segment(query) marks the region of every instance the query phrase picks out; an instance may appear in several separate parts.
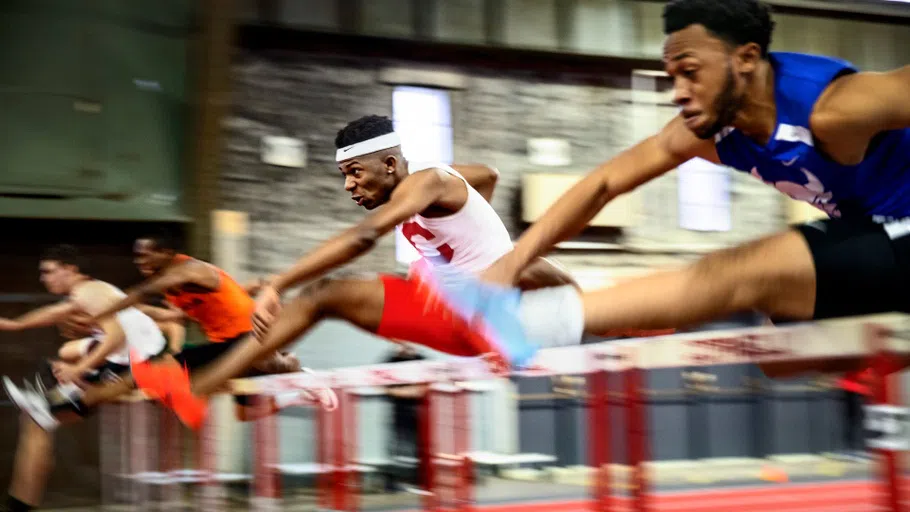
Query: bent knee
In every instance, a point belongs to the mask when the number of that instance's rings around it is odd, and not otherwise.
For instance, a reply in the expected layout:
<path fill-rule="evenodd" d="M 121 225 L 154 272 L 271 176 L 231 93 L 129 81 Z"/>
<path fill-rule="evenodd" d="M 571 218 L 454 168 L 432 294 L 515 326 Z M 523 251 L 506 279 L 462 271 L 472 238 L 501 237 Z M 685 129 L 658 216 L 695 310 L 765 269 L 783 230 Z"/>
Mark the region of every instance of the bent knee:
<path fill-rule="evenodd" d="M 72 362 L 82 357 L 81 342 L 77 341 L 69 342 L 61 346 L 57 353 L 58 358 L 66 362 Z"/>

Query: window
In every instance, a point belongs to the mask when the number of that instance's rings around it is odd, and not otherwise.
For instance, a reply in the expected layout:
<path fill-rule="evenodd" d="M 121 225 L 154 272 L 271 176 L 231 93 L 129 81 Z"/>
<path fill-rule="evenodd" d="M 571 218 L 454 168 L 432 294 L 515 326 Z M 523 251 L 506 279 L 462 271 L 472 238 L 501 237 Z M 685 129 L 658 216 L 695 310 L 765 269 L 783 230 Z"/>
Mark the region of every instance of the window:
<path fill-rule="evenodd" d="M 725 167 L 719 166 L 698 157 L 678 166 L 678 204 L 679 224 L 682 228 L 695 231 L 729 231 L 732 227 L 730 192 L 731 171 Z"/>
<path fill-rule="evenodd" d="M 451 164 L 453 159 L 453 134 L 451 118 L 451 103 L 448 91 L 439 89 L 407 86 L 394 87 L 392 100 L 393 120 L 395 130 L 401 137 L 404 156 L 411 162 L 437 162 Z M 399 226 L 396 230 L 396 261 L 407 265 L 419 258 L 419 254 L 403 236 Z"/>

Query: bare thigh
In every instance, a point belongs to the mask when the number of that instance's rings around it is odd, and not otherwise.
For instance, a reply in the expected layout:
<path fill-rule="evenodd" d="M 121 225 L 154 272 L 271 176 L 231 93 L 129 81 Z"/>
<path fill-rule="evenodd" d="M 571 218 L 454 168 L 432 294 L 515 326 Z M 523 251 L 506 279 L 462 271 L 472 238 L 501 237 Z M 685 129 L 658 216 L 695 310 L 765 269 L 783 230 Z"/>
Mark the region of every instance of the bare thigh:
<path fill-rule="evenodd" d="M 323 280 L 304 290 L 296 301 L 299 307 L 309 308 L 315 306 L 319 317 L 343 320 L 370 332 L 376 332 L 381 322 L 384 304 L 384 289 L 382 281 L 376 277 L 365 277 L 363 278 L 344 278 Z"/>
<path fill-rule="evenodd" d="M 773 318 L 792 320 L 810 319 L 814 313 L 816 281 L 812 256 L 802 235 L 795 231 L 786 231 L 739 246 L 710 254 L 693 264 L 677 269 L 659 272 L 630 280 L 608 288 L 584 294 L 586 329 L 590 332 L 608 332 L 614 329 L 654 329 L 686 327 L 720 319 L 734 313 L 758 310 Z"/>

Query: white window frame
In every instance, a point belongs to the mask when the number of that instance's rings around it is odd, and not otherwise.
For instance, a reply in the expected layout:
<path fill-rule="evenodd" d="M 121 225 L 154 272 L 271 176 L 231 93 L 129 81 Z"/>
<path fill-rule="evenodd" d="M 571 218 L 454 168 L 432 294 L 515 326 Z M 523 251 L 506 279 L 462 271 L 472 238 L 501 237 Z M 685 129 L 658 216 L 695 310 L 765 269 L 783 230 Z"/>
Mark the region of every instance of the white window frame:
<path fill-rule="evenodd" d="M 691 231 L 710 232 L 725 232 L 732 230 L 732 203 L 731 199 L 732 173 L 730 169 L 699 158 L 694 158 L 679 166 L 677 172 L 678 227 Z"/>
<path fill-rule="evenodd" d="M 451 164 L 453 160 L 454 144 L 452 117 L 451 96 L 448 90 L 428 87 L 406 86 L 395 86 L 392 95 L 392 117 L 395 130 L 402 138 L 402 151 L 406 159 L 412 162 L 433 162 Z M 398 264 L 408 265 L 420 258 L 419 252 L 402 236 L 400 227 L 396 227 L 395 240 L 395 257 Z"/>

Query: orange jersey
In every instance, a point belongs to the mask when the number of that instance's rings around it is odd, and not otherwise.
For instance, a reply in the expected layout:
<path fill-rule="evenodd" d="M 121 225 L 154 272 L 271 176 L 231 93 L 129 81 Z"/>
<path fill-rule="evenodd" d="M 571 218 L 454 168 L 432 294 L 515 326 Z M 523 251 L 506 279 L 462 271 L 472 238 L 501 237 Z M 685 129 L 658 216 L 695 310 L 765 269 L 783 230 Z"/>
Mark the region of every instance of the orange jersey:
<path fill-rule="evenodd" d="M 165 292 L 166 299 L 198 324 L 210 342 L 222 342 L 252 331 L 252 317 L 255 305 L 254 301 L 246 291 L 228 274 L 220 268 L 212 266 L 219 273 L 219 285 L 215 290 L 209 290 L 194 284 L 188 284 Z M 175 262 L 181 263 L 191 260 L 190 256 L 180 254 L 175 257 Z"/>

